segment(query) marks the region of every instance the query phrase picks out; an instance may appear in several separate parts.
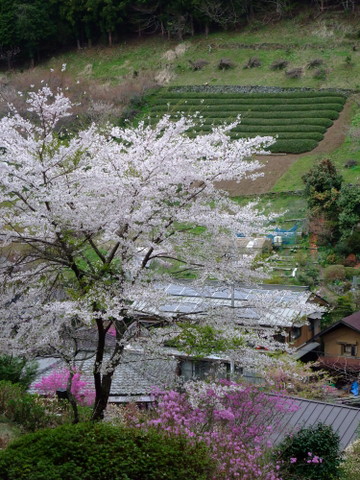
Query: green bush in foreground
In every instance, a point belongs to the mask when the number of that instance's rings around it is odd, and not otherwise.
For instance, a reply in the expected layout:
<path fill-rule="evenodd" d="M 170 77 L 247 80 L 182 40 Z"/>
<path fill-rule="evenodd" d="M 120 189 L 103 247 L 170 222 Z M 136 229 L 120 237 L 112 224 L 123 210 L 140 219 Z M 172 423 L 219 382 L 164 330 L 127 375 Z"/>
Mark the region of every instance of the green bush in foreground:
<path fill-rule="evenodd" d="M 277 460 L 280 462 L 283 478 L 307 480 L 330 480 L 339 478 L 339 466 L 341 460 L 339 442 L 339 436 L 333 431 L 331 427 L 321 423 L 307 428 L 303 428 L 293 435 L 288 435 L 276 450 Z"/>
<path fill-rule="evenodd" d="M 360 478 L 360 442 L 358 439 L 354 444 L 349 447 L 345 452 L 345 459 L 342 465 L 341 470 L 341 480 L 354 480 Z"/>
<path fill-rule="evenodd" d="M 26 431 L 30 431 L 32 432 L 40 428 L 44 428 L 50 424 L 50 417 L 44 406 L 43 406 L 37 402 L 37 397 L 24 391 L 21 385 L 12 383 L 7 381 L 0 381 L 0 412 L 5 418 L 19 425 Z"/>
<path fill-rule="evenodd" d="M 208 480 L 214 472 L 214 462 L 210 459 L 206 446 L 195 442 L 191 444 L 184 437 L 165 435 L 152 431 L 145 432 L 139 429 L 120 428 L 104 423 L 95 424 L 85 423 L 81 424 L 61 426 L 57 428 L 44 430 L 24 436 L 10 445 L 7 449 L 0 453 L 0 479 L 5 480 L 166 480 Z"/>
<path fill-rule="evenodd" d="M 28 361 L 22 357 L 16 357 L 9 355 L 0 355 L 0 381 L 8 381 L 15 384 L 16 383 L 21 385 L 26 390 L 35 378 L 37 373 L 37 363 Z"/>

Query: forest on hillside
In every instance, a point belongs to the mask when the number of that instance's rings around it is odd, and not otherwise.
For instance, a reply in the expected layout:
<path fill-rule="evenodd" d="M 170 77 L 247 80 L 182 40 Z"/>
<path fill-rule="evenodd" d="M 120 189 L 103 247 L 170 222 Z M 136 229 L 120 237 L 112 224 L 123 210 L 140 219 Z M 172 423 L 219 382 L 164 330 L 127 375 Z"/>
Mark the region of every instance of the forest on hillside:
<path fill-rule="evenodd" d="M 356 0 L 164 0 L 31 0 L 0 0 L 0 68 L 9 69 L 16 65 L 28 64 L 32 66 L 50 54 L 73 47 L 81 48 L 98 44 L 106 44 L 111 45 L 132 35 L 146 35 L 157 34 L 180 40 L 187 36 L 219 30 L 229 30 L 238 29 L 250 23 L 260 26 L 270 22 L 293 16 L 306 11 L 310 18 L 328 11 L 354 15 L 357 9 Z"/>

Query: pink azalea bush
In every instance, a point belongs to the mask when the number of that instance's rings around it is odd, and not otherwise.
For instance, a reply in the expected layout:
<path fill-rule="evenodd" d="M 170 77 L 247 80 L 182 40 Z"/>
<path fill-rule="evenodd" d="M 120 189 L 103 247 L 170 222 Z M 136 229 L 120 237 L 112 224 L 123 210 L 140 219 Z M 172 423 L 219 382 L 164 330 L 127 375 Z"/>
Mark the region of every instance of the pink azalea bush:
<path fill-rule="evenodd" d="M 291 402 L 279 396 L 266 394 L 255 387 L 239 385 L 225 381 L 215 384 L 195 383 L 186 385 L 184 394 L 174 391 L 156 392 L 157 404 L 151 419 L 146 421 L 146 425 L 155 427 L 173 434 L 181 434 L 191 438 L 204 441 L 208 446 L 212 456 L 217 461 L 218 469 L 212 480 L 280 480 L 279 466 L 272 462 L 268 453 L 272 445 L 271 435 L 275 428 L 279 428 L 284 413 L 296 408 Z M 137 424 L 143 428 L 145 424 Z"/>
<path fill-rule="evenodd" d="M 65 368 L 54 371 L 47 376 L 42 377 L 40 381 L 34 384 L 34 387 L 38 393 L 48 396 L 55 396 L 57 390 L 62 390 L 66 389 L 70 373 L 68 369 Z M 95 397 L 95 393 L 89 382 L 81 378 L 81 373 L 76 371 L 72 379 L 71 392 L 74 396 L 79 404 L 85 406 L 89 406 L 93 405 Z"/>

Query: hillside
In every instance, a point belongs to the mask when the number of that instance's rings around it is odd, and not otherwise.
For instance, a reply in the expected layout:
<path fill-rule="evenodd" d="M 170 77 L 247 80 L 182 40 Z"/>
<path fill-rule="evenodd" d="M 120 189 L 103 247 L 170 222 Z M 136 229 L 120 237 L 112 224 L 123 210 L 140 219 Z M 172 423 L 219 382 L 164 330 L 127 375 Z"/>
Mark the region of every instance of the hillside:
<path fill-rule="evenodd" d="M 110 117 L 115 122 L 121 115 L 132 116 L 143 108 L 142 96 L 151 88 L 158 86 L 176 87 L 183 86 L 190 90 L 194 86 L 221 91 L 221 85 L 273 87 L 300 90 L 304 88 L 332 90 L 332 96 L 336 91 L 347 92 L 348 99 L 344 110 L 333 126 L 325 119 L 315 126 L 303 125 L 302 130 L 311 130 L 308 146 L 301 150 L 291 149 L 286 152 L 292 155 L 271 156 L 267 159 L 266 176 L 259 184 L 247 182 L 235 191 L 229 186 L 233 194 L 276 192 L 302 189 L 301 177 L 315 161 L 325 155 L 331 158 L 342 173 L 346 181 L 360 183 L 360 166 L 344 167 L 350 159 L 360 163 L 360 155 L 357 138 L 357 125 L 351 126 L 351 117 L 356 117 L 360 70 L 360 43 L 356 18 L 339 15 L 320 15 L 315 20 L 306 12 L 299 16 L 260 27 L 256 22 L 244 28 L 239 32 L 224 32 L 203 36 L 188 37 L 183 43 L 156 37 L 132 39 L 109 48 L 88 48 L 73 51 L 52 58 L 47 62 L 31 70 L 2 76 L 3 89 L 26 90 L 29 84 L 37 85 L 43 79 L 51 84 L 59 84 L 69 88 L 74 99 L 81 102 L 80 112 L 86 117 L 85 121 L 101 121 Z M 291 129 L 295 137 L 303 136 L 297 126 L 286 125 L 287 133 L 279 132 L 278 122 L 269 127 L 262 125 L 258 133 L 257 128 L 264 120 L 265 113 L 250 121 L 241 109 L 234 107 L 233 114 L 243 113 L 242 130 L 250 135 L 269 134 L 289 137 Z M 286 72 L 295 70 L 297 78 L 290 78 Z M 165 109 L 152 105 L 152 114 L 157 109 L 163 113 Z M 216 120 L 214 112 L 209 117 L 208 125 Z M 327 109 L 334 120 L 332 106 Z M 310 151 L 299 156 L 293 153 Z M 225 67 L 218 69 L 222 60 Z M 280 148 L 275 151 L 287 151 Z"/>

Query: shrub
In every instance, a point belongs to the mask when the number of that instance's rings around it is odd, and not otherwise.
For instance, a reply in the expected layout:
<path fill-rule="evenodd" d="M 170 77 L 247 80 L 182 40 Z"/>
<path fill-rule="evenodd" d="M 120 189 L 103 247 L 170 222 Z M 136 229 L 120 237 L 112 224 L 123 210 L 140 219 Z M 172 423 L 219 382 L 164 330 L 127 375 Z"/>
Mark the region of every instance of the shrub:
<path fill-rule="evenodd" d="M 355 66 L 354 65 L 354 63 L 351 55 L 347 55 L 345 58 L 345 65 L 349 67 Z"/>
<path fill-rule="evenodd" d="M 310 69 L 318 68 L 319 67 L 323 65 L 324 63 L 323 59 L 317 58 L 312 60 L 307 64 L 307 68 Z"/>
<path fill-rule="evenodd" d="M 209 480 L 214 470 L 214 463 L 209 457 L 207 447 L 202 443 L 194 441 L 190 442 L 182 436 L 161 433 L 150 430 L 146 432 L 139 429 L 119 428 L 106 423 L 95 424 L 84 423 L 82 424 L 62 426 L 54 429 L 48 429 L 32 434 L 24 436 L 12 444 L 4 451 L 0 453 L 0 479 L 5 480 L 88 480 L 92 479 L 101 480 L 161 480 Z"/>
<path fill-rule="evenodd" d="M 323 118 L 302 118 L 298 119 L 294 118 L 256 118 L 245 116 L 241 118 L 241 125 L 248 126 L 261 126 L 265 125 L 278 126 L 287 126 L 291 125 L 306 126 L 322 126 L 327 128 L 332 125 L 333 122 L 329 119 Z M 204 125 L 221 124 L 227 119 L 223 117 L 207 117 L 203 117 Z M 232 120 L 236 117 L 233 115 L 227 118 Z"/>
<path fill-rule="evenodd" d="M 191 87 L 175 87 L 167 89 L 162 89 L 159 96 L 163 97 L 186 98 L 195 98 L 201 96 L 201 98 L 220 98 L 224 95 L 234 98 L 240 98 L 251 97 L 255 98 L 268 97 L 303 97 L 301 98 L 340 97 L 345 98 L 345 95 L 339 91 L 325 91 L 296 89 L 296 90 L 287 88 L 283 89 L 276 87 L 276 92 L 273 87 L 260 87 L 261 91 L 256 91 L 254 87 L 231 87 L 231 91 L 226 90 L 225 86 L 218 87 L 214 86 L 210 88 L 214 90 L 209 92 L 209 86 L 205 89 L 200 86 L 193 86 Z M 240 92 L 235 89 L 240 88 Z"/>
<path fill-rule="evenodd" d="M 161 97 L 157 99 L 154 106 L 168 106 L 169 103 L 174 106 L 184 105 L 185 106 L 191 106 L 204 104 L 207 105 L 227 105 L 258 104 L 262 105 L 269 104 L 279 105 L 286 104 L 295 104 L 293 105 L 301 104 L 308 105 L 311 107 L 314 101 L 318 104 L 334 104 L 343 105 L 345 100 L 341 97 L 314 97 L 316 98 L 302 97 L 280 96 L 274 97 L 272 96 L 260 97 L 248 95 L 240 98 L 227 95 L 220 97 L 204 97 L 199 94 L 197 98 L 173 98 Z"/>
<path fill-rule="evenodd" d="M 228 70 L 232 68 L 234 68 L 235 65 L 233 61 L 227 58 L 221 58 L 218 64 L 218 69 L 223 70 Z"/>
<path fill-rule="evenodd" d="M 340 455 L 339 436 L 334 432 L 330 426 L 319 423 L 317 425 L 306 428 L 303 428 L 293 435 L 288 435 L 276 450 L 276 457 L 280 463 L 282 472 L 285 478 L 291 478 L 313 480 L 326 480 L 339 478 L 339 467 L 341 459 Z"/>
<path fill-rule="evenodd" d="M 226 112 L 235 112 L 239 113 L 256 112 L 291 112 L 291 116 L 295 117 L 298 112 L 317 109 L 317 117 L 324 114 L 320 111 L 334 110 L 339 112 L 343 109 L 342 105 L 336 104 L 303 104 L 295 105 L 283 103 L 275 104 L 268 104 L 264 103 L 254 104 L 249 102 L 249 103 L 238 105 L 226 105 L 226 109 L 223 104 L 209 105 L 204 105 L 201 109 L 208 113 L 217 111 Z"/>
<path fill-rule="evenodd" d="M 271 70 L 282 70 L 286 68 L 289 64 L 289 62 L 285 60 L 281 59 L 273 62 L 270 67 Z"/>
<path fill-rule="evenodd" d="M 352 266 L 345 266 L 345 272 L 347 281 L 348 280 L 352 280 L 354 276 L 355 277 L 360 276 L 360 273 L 359 269 L 355 268 Z M 355 256 L 354 263 L 354 264 L 357 263 L 357 260 Z"/>
<path fill-rule="evenodd" d="M 331 265 L 327 267 L 326 267 L 324 271 L 324 279 L 327 283 L 331 283 L 339 280 L 341 281 L 345 280 L 346 276 L 345 266 L 341 265 Z"/>
<path fill-rule="evenodd" d="M 8 355 L 0 355 L 0 381 L 4 380 L 20 384 L 26 390 L 35 378 L 37 371 L 37 362 L 28 362 L 25 358 L 21 358 Z"/>
<path fill-rule="evenodd" d="M 51 396 L 55 396 L 57 390 L 66 390 L 68 385 L 67 385 L 70 373 L 68 369 L 63 369 L 54 371 L 47 376 L 42 377 L 41 380 L 34 385 L 35 390 L 42 395 Z M 72 379 L 71 391 L 79 405 L 90 406 L 94 403 L 95 393 L 93 387 L 88 381 L 81 378 L 81 373 L 76 371 Z"/>
<path fill-rule="evenodd" d="M 271 124 L 267 125 L 255 126 L 240 124 L 231 131 L 238 132 L 253 132 L 259 134 L 269 134 L 270 131 L 273 134 L 289 132 L 302 133 L 306 139 L 306 134 L 311 132 L 316 133 L 322 134 L 326 131 L 326 127 L 320 126 L 310 126 L 304 125 L 300 126 L 294 125 L 288 125 L 272 126 Z"/>
<path fill-rule="evenodd" d="M 196 71 L 201 70 L 207 65 L 209 64 L 209 62 L 203 59 L 199 59 L 194 61 L 190 60 L 189 61 L 190 65 L 192 69 L 192 70 Z"/>
<path fill-rule="evenodd" d="M 0 412 L 9 420 L 21 426 L 24 430 L 33 432 L 40 428 L 43 428 L 51 424 L 53 420 L 52 416 L 48 414 L 45 407 L 39 402 L 37 397 L 28 393 L 25 393 L 21 386 L 4 381 L 0 381 Z"/>
<path fill-rule="evenodd" d="M 338 111 L 329 109 L 328 109 L 326 105 L 325 109 L 318 110 L 308 109 L 294 111 L 294 107 L 290 107 L 290 110 L 283 111 L 279 110 L 266 111 L 262 111 L 251 109 L 237 108 L 231 111 L 225 109 L 223 105 L 221 108 L 210 109 L 205 105 L 195 109 L 196 111 L 200 111 L 201 114 L 207 117 L 218 118 L 224 119 L 230 117 L 234 118 L 235 115 L 242 114 L 243 118 L 264 119 L 277 119 L 281 118 L 285 119 L 289 118 L 293 119 L 304 118 L 323 118 L 331 120 L 335 120 L 339 115 Z M 168 108 L 163 106 L 155 107 L 151 107 L 153 116 L 157 115 L 161 116 L 168 112 Z M 182 111 L 190 111 L 182 105 L 181 105 L 180 109 L 177 105 L 175 108 Z"/>
<path fill-rule="evenodd" d="M 297 67 L 297 68 L 290 69 L 285 71 L 285 75 L 289 78 L 292 79 L 296 79 L 301 78 L 301 77 L 303 74 L 303 70 L 301 67 Z"/>
<path fill-rule="evenodd" d="M 344 168 L 351 168 L 357 166 L 358 163 L 357 160 L 353 159 L 348 159 L 350 160 L 347 160 L 344 166 L 346 167 Z"/>
<path fill-rule="evenodd" d="M 266 454 L 271 443 L 271 433 L 280 427 L 284 413 L 298 409 L 292 401 L 277 395 L 268 395 L 256 387 L 241 385 L 232 382 L 222 381 L 213 383 L 197 382 L 189 382 L 185 385 L 183 394 L 174 391 L 158 392 L 158 404 L 152 413 L 152 418 L 147 424 L 175 434 L 185 435 L 193 439 L 201 439 L 207 444 L 217 464 L 217 469 L 214 475 L 207 480 L 217 480 L 221 479 L 232 480 L 238 479 L 257 480 L 279 480 L 275 465 L 270 460 Z"/>
<path fill-rule="evenodd" d="M 341 480 L 354 480 L 360 478 L 360 442 L 358 439 L 354 444 L 347 448 L 345 452 L 344 460 L 341 467 Z"/>
<path fill-rule="evenodd" d="M 270 146 L 269 150 L 273 153 L 302 153 L 310 151 L 316 147 L 318 143 L 316 140 L 309 140 L 303 139 L 305 140 L 278 140 L 274 145 Z"/>
<path fill-rule="evenodd" d="M 297 273 L 296 277 L 299 282 L 304 285 L 306 285 L 310 287 L 313 287 L 318 284 L 319 280 L 319 271 L 317 267 L 311 264 L 308 264 L 302 269 Z"/>
<path fill-rule="evenodd" d="M 261 62 L 259 58 L 255 57 L 250 57 L 246 64 L 244 65 L 244 69 L 252 68 L 256 68 L 261 66 Z"/>
<path fill-rule="evenodd" d="M 319 69 L 315 71 L 313 75 L 313 78 L 319 80 L 325 80 L 327 76 L 327 71 L 324 69 Z"/>

